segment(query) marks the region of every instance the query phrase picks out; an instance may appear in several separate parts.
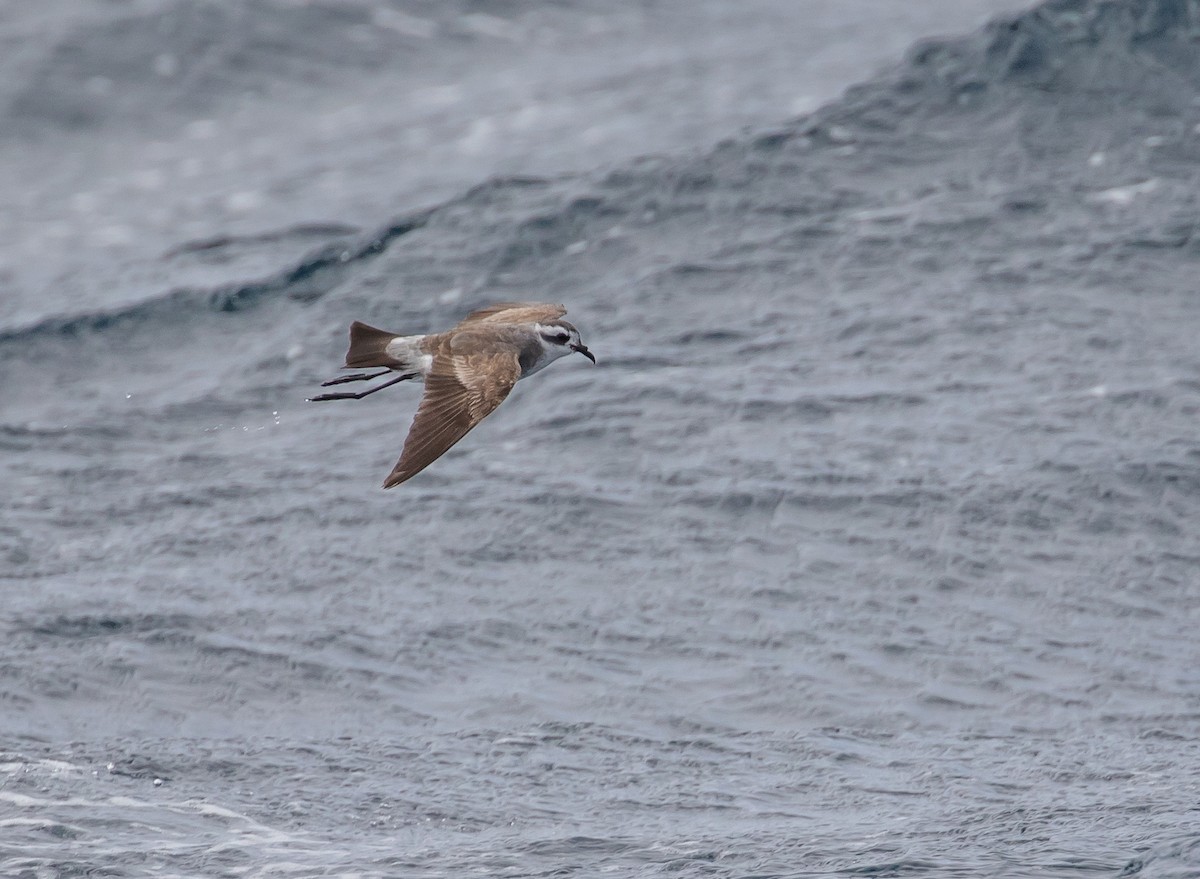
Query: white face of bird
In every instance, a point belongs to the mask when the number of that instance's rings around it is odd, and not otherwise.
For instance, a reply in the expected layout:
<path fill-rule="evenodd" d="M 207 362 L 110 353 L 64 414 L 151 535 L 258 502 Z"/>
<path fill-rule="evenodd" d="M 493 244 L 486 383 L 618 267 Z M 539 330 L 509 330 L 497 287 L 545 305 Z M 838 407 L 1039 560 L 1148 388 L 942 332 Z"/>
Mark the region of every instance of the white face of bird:
<path fill-rule="evenodd" d="M 572 325 L 564 321 L 550 324 L 537 324 L 536 329 L 544 347 L 548 361 L 577 352 L 582 354 L 595 364 L 595 358 L 582 342 L 577 329 Z"/>

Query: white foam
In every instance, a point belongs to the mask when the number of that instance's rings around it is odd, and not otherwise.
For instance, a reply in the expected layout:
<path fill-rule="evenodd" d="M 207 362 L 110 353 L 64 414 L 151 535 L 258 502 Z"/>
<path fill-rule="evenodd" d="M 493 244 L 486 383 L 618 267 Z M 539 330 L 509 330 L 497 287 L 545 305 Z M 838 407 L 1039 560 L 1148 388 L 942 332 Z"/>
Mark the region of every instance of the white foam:
<path fill-rule="evenodd" d="M 1110 188 L 1093 194 L 1089 199 L 1094 202 L 1122 206 L 1127 206 L 1140 196 L 1151 194 L 1159 189 L 1161 182 L 1158 178 L 1151 178 L 1140 183 Z"/>

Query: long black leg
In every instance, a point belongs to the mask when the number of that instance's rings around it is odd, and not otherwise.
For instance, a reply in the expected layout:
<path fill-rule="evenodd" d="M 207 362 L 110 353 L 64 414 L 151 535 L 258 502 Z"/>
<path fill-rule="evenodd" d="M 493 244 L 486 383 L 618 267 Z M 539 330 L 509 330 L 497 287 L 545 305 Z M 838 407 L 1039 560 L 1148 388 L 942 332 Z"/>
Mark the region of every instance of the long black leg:
<path fill-rule="evenodd" d="M 378 391 L 403 381 L 415 378 L 418 373 L 404 373 L 395 378 L 360 393 L 325 393 L 308 399 L 312 402 L 347 399 L 361 399 Z"/>
<path fill-rule="evenodd" d="M 389 369 L 385 369 L 380 372 L 372 374 L 364 373 L 358 373 L 342 376 L 322 382 L 322 387 L 344 383 L 358 381 L 369 381 L 387 374 L 392 371 Z"/>

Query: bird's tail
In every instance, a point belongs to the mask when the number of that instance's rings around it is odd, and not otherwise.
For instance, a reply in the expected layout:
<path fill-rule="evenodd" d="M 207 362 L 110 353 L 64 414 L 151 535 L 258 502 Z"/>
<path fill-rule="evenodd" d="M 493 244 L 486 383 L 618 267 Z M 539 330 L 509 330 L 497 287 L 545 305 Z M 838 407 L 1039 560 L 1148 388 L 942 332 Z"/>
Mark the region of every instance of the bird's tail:
<path fill-rule="evenodd" d="M 402 353 L 395 345 L 389 352 L 389 347 L 393 341 L 405 337 L 356 321 L 350 325 L 350 342 L 345 361 L 344 368 L 383 367 L 400 370 L 409 369 L 411 365 L 397 355 Z"/>

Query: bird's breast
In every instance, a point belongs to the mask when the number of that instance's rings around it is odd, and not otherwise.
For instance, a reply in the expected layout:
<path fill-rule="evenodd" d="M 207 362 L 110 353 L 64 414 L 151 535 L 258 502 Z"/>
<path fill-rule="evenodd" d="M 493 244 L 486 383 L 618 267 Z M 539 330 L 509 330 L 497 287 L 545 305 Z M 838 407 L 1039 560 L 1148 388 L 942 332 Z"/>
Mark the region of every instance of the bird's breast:
<path fill-rule="evenodd" d="M 519 378 L 523 378 L 540 370 L 549 362 L 544 347 L 536 340 L 532 340 L 521 346 L 518 353 L 518 360 L 521 371 Z"/>

